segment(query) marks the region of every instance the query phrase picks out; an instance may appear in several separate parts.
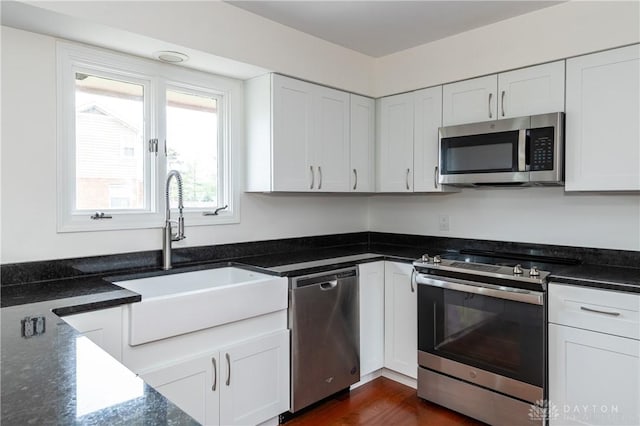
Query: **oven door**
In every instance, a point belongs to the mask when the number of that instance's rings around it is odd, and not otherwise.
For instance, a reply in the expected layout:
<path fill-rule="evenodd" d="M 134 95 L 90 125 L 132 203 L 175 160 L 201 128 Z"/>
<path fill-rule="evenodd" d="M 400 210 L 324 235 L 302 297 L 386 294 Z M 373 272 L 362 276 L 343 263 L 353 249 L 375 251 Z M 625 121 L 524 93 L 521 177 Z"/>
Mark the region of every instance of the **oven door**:
<path fill-rule="evenodd" d="M 439 365 L 446 365 L 449 360 L 448 368 L 462 365 L 474 368 L 463 373 L 475 379 L 477 368 L 480 374 L 491 375 L 490 384 L 478 383 L 485 386 L 494 388 L 494 382 L 500 385 L 500 381 L 524 383 L 526 388 L 536 388 L 535 397 L 544 387 L 545 363 L 545 352 L 544 293 L 530 291 L 457 279 L 418 274 L 416 280 L 418 284 L 418 344 L 420 365 L 437 370 Z M 526 392 L 520 397 L 526 400 L 530 392 Z M 445 374 L 456 375 L 450 371 L 439 371 Z M 494 389 L 505 392 L 503 388 Z"/>

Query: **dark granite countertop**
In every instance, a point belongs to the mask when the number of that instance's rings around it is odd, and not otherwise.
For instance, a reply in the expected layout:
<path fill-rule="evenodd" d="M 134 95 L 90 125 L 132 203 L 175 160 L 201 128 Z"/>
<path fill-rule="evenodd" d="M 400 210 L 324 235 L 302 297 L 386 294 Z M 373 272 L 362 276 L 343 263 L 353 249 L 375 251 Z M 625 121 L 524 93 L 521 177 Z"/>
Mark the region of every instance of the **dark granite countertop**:
<path fill-rule="evenodd" d="M 550 280 L 554 282 L 568 284 L 620 291 L 640 293 L 640 269 L 638 268 L 588 264 L 569 266 L 563 267 L 552 273 Z"/>
<path fill-rule="evenodd" d="M 3 266 L 1 291 L 2 315 L 2 424 L 197 424 L 193 419 L 134 376 L 131 372 L 64 322 L 60 316 L 141 301 L 140 295 L 118 287 L 109 281 L 235 265 L 274 275 L 289 276 L 317 273 L 370 261 L 387 260 L 410 262 L 425 253 L 436 254 L 471 246 L 484 249 L 507 248 L 528 252 L 544 252 L 546 246 L 519 245 L 511 243 L 373 233 L 358 233 L 350 235 L 327 236 L 317 237 L 322 244 L 315 247 L 313 236 L 297 239 L 228 245 L 221 248 L 191 248 L 175 254 L 183 263 L 170 272 L 161 271 L 157 265 L 157 253 L 126 254 L 93 258 L 38 262 Z M 621 252 L 623 264 L 611 264 L 610 260 L 620 258 L 618 251 L 608 251 L 602 264 L 595 264 L 597 249 L 579 249 L 585 264 L 559 267 L 552 270 L 551 280 L 555 282 L 636 293 L 640 293 L 640 255 L 636 252 Z M 26 338 L 21 336 L 21 320 L 44 317 L 44 334 Z M 570 247 L 550 246 L 552 255 L 574 253 Z M 110 394 L 128 395 L 127 399 L 107 401 Z M 114 383 L 105 383 L 104 371 L 113 371 L 105 377 L 119 377 Z"/>
<path fill-rule="evenodd" d="M 142 425 L 197 425 L 198 423 L 140 379 L 133 373 L 85 337 L 80 335 L 53 312 L 64 312 L 79 307 L 96 309 L 139 300 L 140 296 L 112 285 L 110 292 L 107 285 L 100 283 L 94 287 L 98 293 L 1 308 L 2 334 L 2 388 L 1 421 L 3 425 L 66 425 L 71 424 L 94 425 L 98 424 L 121 425 L 137 424 Z M 44 332 L 27 338 L 22 336 L 22 322 L 39 318 L 37 329 Z M 72 293 L 78 286 L 71 286 L 72 289 L 61 290 L 61 295 Z M 79 293 L 91 293 L 90 286 Z M 54 286 L 44 293 L 50 295 Z"/>

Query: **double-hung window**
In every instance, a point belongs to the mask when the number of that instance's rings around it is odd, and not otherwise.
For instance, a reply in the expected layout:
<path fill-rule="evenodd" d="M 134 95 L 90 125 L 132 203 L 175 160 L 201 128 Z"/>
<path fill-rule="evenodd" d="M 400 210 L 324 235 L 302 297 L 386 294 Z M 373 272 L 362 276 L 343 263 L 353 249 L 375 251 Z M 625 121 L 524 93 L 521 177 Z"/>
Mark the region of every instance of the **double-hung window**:
<path fill-rule="evenodd" d="M 239 219 L 238 172 L 237 168 L 242 85 L 240 81 L 117 53 L 59 42 L 58 50 L 58 232 L 162 227 L 164 223 L 166 175 L 171 170 L 178 170 L 182 176 L 185 225 L 237 223 Z M 177 206 L 177 189 L 173 181 L 170 192 L 170 205 L 174 211 Z"/>

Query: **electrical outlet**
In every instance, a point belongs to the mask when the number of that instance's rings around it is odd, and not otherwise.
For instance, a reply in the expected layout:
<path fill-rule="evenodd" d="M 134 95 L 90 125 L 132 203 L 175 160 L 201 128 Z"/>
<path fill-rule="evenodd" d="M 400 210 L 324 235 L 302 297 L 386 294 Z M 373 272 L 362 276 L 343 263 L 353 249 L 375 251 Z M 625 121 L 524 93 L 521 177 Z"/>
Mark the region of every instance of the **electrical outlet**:
<path fill-rule="evenodd" d="M 39 316 L 35 317 L 26 317 L 21 320 L 21 336 L 24 338 L 29 338 L 40 335 L 44 334 L 46 329 L 44 316 Z"/>
<path fill-rule="evenodd" d="M 39 316 L 33 319 L 33 320 L 35 328 L 34 331 L 35 331 L 35 335 L 40 335 L 44 334 L 45 330 L 45 317 L 43 316 Z"/>
<path fill-rule="evenodd" d="M 439 230 L 441 231 L 445 231 L 445 232 L 450 230 L 450 225 L 449 216 L 447 215 L 439 215 Z"/>
<path fill-rule="evenodd" d="M 30 317 L 27 317 L 22 320 L 21 321 L 21 333 L 22 337 L 27 338 L 29 338 L 33 336 L 34 332 L 34 325 Z"/>

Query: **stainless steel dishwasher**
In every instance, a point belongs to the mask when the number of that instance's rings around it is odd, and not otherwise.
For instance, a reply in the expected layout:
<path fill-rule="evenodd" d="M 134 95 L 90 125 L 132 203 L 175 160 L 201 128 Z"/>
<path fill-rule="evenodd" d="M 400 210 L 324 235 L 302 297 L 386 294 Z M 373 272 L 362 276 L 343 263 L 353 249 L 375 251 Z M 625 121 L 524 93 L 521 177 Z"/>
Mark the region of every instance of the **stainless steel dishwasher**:
<path fill-rule="evenodd" d="M 348 387 L 360 380 L 359 341 L 359 295 L 357 266 L 316 274 L 289 278 L 289 326 L 291 333 L 291 413 L 295 412 Z"/>

